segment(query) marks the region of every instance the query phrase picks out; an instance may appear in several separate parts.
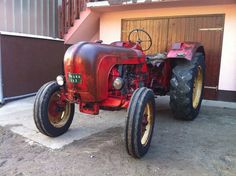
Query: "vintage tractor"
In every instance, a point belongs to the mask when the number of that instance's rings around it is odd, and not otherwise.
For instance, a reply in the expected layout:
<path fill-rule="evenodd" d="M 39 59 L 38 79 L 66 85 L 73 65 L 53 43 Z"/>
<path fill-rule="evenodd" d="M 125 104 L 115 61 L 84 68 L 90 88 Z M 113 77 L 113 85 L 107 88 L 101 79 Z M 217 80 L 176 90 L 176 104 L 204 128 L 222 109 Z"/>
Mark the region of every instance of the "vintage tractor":
<path fill-rule="evenodd" d="M 170 106 L 173 112 L 175 118 L 186 120 L 193 120 L 198 115 L 203 95 L 203 89 L 205 73 L 204 50 L 200 43 L 189 42 L 173 44 L 172 48 L 166 54 L 146 55 L 143 52 L 151 48 L 152 42 L 150 35 L 142 29 L 136 29 L 131 31 L 128 37 L 128 42 L 115 42 L 108 45 L 104 44 L 100 41 L 94 43 L 88 42 L 80 42 L 70 47 L 66 52 L 64 58 L 64 75 L 59 75 L 56 80 L 47 83 L 41 87 L 36 96 L 34 107 L 34 120 L 36 125 L 40 132 L 48 136 L 53 137 L 61 135 L 67 131 L 71 124 L 74 114 L 74 105 L 78 104 L 80 112 L 97 115 L 100 109 L 115 110 L 123 108 L 127 108 L 127 118 L 125 134 L 125 140 L 127 151 L 130 155 L 136 158 L 140 158 L 146 154 L 149 148 L 151 141 L 155 119 L 155 95 L 166 95 L 168 92 L 170 96 Z"/>

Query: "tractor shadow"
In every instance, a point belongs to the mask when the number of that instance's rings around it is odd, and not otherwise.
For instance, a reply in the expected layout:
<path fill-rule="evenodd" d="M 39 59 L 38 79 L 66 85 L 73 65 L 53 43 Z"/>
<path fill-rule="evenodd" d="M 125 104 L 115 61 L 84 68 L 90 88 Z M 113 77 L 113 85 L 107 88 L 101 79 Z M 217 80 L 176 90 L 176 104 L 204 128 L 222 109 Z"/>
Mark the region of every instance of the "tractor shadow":
<path fill-rule="evenodd" d="M 132 160 L 136 163 L 137 162 L 144 162 L 152 160 L 156 162 L 162 163 L 162 161 L 179 161 L 183 157 L 192 158 L 195 152 L 190 152 L 190 149 L 196 149 L 196 153 L 198 150 L 196 147 L 197 143 L 202 143 L 204 140 L 204 136 L 202 136 L 204 132 L 201 128 L 202 124 L 204 120 L 204 115 L 207 110 L 204 106 L 203 110 L 204 111 L 200 113 L 198 118 L 193 121 L 183 121 L 174 119 L 173 115 L 169 106 L 168 100 L 164 101 L 156 99 L 156 118 L 152 140 L 150 148 L 146 156 L 140 160 L 136 160 L 129 156 L 126 151 L 124 139 L 125 129 L 125 111 L 121 111 L 106 112 L 108 116 L 113 116 L 116 114 L 122 118 L 124 117 L 124 122 L 120 125 L 115 127 L 111 127 L 103 131 L 101 131 L 88 137 L 73 142 L 73 145 L 69 145 L 65 148 L 80 148 L 79 153 L 84 152 L 91 153 L 99 158 L 99 156 L 107 158 L 113 157 L 123 160 Z M 194 139 L 198 136 L 198 140 Z"/>
<path fill-rule="evenodd" d="M 123 118 L 123 122 L 118 126 L 109 128 L 103 131 L 101 131 L 85 138 L 78 140 L 73 142 L 73 145 L 66 146 L 71 148 L 76 147 L 80 148 L 80 152 L 86 151 L 87 152 L 89 151 L 94 152 L 115 154 L 120 155 L 123 157 L 129 157 L 126 152 L 124 138 L 126 122 L 126 113 L 123 109 L 122 111 L 109 111 L 105 112 L 107 116 L 112 116 L 117 115 Z M 159 154 L 159 152 L 164 153 L 161 151 L 156 152 L 157 148 L 161 149 L 166 147 L 164 145 L 160 146 L 163 140 L 168 138 L 168 131 L 171 129 L 170 124 L 174 124 L 179 123 L 173 117 L 168 103 L 162 102 L 156 102 L 156 117 L 152 142 L 150 149 L 152 153 L 150 156 L 148 153 L 147 157 L 157 157 Z"/>

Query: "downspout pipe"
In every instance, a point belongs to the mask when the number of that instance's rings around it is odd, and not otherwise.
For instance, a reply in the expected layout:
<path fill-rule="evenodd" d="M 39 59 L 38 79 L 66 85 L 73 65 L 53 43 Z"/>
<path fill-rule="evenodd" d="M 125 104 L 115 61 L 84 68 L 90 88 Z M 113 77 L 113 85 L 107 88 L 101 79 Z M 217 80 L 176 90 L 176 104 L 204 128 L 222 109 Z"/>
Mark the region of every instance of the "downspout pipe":
<path fill-rule="evenodd" d="M 2 43 L 1 36 L 1 32 L 0 34 L 0 104 L 3 104 L 4 103 L 3 94 L 3 83 L 2 76 L 3 78 L 2 71 L 2 52 L 1 41 Z"/>

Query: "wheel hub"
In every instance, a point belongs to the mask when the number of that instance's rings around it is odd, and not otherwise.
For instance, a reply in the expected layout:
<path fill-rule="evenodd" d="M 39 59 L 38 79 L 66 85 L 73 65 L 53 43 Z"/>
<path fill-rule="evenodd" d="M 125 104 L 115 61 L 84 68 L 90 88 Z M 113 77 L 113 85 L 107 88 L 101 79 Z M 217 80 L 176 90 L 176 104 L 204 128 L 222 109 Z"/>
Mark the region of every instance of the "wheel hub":
<path fill-rule="evenodd" d="M 59 92 L 55 92 L 51 97 L 49 101 L 48 108 L 48 116 L 50 124 L 57 128 L 63 127 L 66 123 L 68 121 L 69 117 L 70 108 L 71 108 L 69 103 L 65 102 L 62 102 L 58 93 Z"/>

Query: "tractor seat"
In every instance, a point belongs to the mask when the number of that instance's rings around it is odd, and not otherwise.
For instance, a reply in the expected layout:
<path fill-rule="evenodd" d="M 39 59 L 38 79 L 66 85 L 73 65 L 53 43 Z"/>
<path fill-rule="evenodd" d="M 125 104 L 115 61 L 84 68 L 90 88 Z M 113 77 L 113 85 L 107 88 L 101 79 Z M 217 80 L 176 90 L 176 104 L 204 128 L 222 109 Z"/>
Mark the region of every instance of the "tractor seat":
<path fill-rule="evenodd" d="M 151 64 L 155 63 L 159 63 L 164 62 L 164 61 L 166 58 L 166 53 L 157 53 L 159 54 L 151 55 L 147 55 L 146 57 L 147 63 L 151 63 Z"/>

